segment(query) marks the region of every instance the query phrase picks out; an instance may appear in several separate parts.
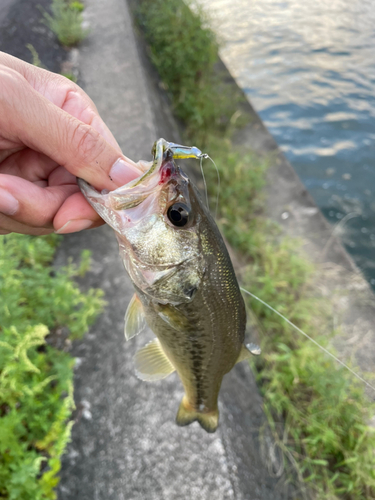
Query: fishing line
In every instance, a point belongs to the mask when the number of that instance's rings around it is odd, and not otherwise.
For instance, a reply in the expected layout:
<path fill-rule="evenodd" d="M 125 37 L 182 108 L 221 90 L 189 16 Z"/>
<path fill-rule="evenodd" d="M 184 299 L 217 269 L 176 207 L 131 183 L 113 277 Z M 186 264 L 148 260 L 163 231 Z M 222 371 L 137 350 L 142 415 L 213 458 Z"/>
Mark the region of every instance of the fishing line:
<path fill-rule="evenodd" d="M 217 193 L 215 211 L 215 221 L 217 217 L 218 207 L 219 198 L 221 185 L 219 169 L 214 161 L 211 157 L 207 155 L 207 158 L 213 163 L 216 170 L 217 176 Z"/>
<path fill-rule="evenodd" d="M 246 293 L 250 296 L 258 301 L 267 307 L 276 314 L 287 322 L 288 324 L 294 328 L 317 346 L 324 352 L 340 364 L 349 371 L 357 378 L 374 391 L 375 391 L 375 387 L 373 386 L 338 358 L 322 346 L 311 337 L 271 306 L 255 295 L 240 286 L 241 291 Z"/>
<path fill-rule="evenodd" d="M 332 232 L 323 249 L 321 252 L 320 259 L 321 261 L 325 256 L 325 254 L 331 243 L 336 235 L 344 226 L 348 221 L 354 218 L 361 216 L 361 214 L 357 212 L 350 212 L 350 213 L 346 215 L 343 219 L 336 224 L 332 231 Z"/>
<path fill-rule="evenodd" d="M 207 190 L 207 186 L 205 177 L 203 167 L 203 159 L 208 156 L 206 155 L 201 155 L 200 158 L 200 167 L 202 175 L 204 186 L 206 198 L 206 204 L 209 211 L 208 193 Z"/>

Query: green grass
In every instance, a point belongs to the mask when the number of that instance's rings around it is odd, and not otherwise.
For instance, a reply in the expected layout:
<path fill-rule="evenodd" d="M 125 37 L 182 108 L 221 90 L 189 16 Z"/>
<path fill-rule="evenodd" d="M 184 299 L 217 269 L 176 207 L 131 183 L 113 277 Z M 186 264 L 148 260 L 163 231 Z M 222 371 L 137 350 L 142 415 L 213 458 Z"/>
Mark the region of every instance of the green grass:
<path fill-rule="evenodd" d="M 29 50 L 32 56 L 32 64 L 37 67 L 46 69 L 45 68 L 40 59 L 38 53 L 33 45 L 29 43 L 30 44 L 26 44 L 26 46 Z"/>
<path fill-rule="evenodd" d="M 79 12 L 83 12 L 84 8 L 84 4 L 81 2 L 77 0 L 73 1 L 70 1 L 69 4 L 70 8 Z"/>
<path fill-rule="evenodd" d="M 137 12 L 137 18 L 149 44 L 151 60 L 157 68 L 164 84 L 171 97 L 175 114 L 179 119 L 183 120 L 186 126 L 185 133 L 189 139 L 193 139 L 198 134 L 202 143 L 209 133 L 218 130 L 224 131 L 231 117 L 235 111 L 235 103 L 227 95 L 228 89 L 223 84 L 213 70 L 215 64 L 218 60 L 217 52 L 218 48 L 215 36 L 210 29 L 206 27 L 202 11 L 198 9 L 193 13 L 186 4 L 181 1 L 170 0 L 140 1 L 140 7 Z"/>
<path fill-rule="evenodd" d="M 72 383 L 74 359 L 64 350 L 59 350 L 54 347 L 58 339 L 66 338 L 66 345 L 73 338 L 80 338 L 103 307 L 102 291 L 90 290 L 83 295 L 73 278 L 84 273 L 89 267 L 89 254 L 84 251 L 79 268 L 71 264 L 56 271 L 50 266 L 58 239 L 56 235 L 45 237 L 33 237 L 14 234 L 0 237 L 0 359 L 0 498 L 12 500 L 37 500 L 57 498 L 54 489 L 57 484 L 61 456 L 69 439 L 72 422 L 70 418 L 74 408 Z"/>
<path fill-rule="evenodd" d="M 334 334 L 328 327 L 329 304 L 315 297 L 313 278 L 317 271 L 301 253 L 299 241 L 282 238 L 276 225 L 264 217 L 262 189 L 266 182 L 266 171 L 271 159 L 257 155 L 250 150 L 240 150 L 231 144 L 230 118 L 238 103 L 225 102 L 232 97 L 229 91 L 225 91 L 214 70 L 217 56 L 217 45 L 214 35 L 208 30 L 206 19 L 198 9 L 191 10 L 180 0 L 142 0 L 137 19 L 150 46 L 151 57 L 171 97 L 176 115 L 182 120 L 186 128 L 185 141 L 192 141 L 216 160 L 221 178 L 221 187 L 218 222 L 221 229 L 231 245 L 240 252 L 244 264 L 241 274 L 242 285 L 283 314 L 323 345 L 332 350 L 328 343 Z M 369 500 L 375 498 L 375 433 L 368 423 L 374 413 L 374 408 L 365 396 L 363 386 L 355 382 L 350 374 L 261 303 L 252 300 L 248 302 L 251 322 L 262 338 L 262 354 L 252 365 L 264 397 L 264 406 L 275 441 L 283 453 L 285 465 L 292 471 L 291 478 L 296 478 L 307 486 L 306 491 L 301 490 L 301 495 L 322 499 Z M 206 166 L 211 206 L 215 205 L 216 189 L 216 173 Z"/>
<path fill-rule="evenodd" d="M 101 290 L 90 290 L 84 294 L 79 289 L 73 278 L 83 275 L 89 269 L 90 253 L 84 250 L 79 267 L 71 263 L 57 271 L 52 268 L 51 264 L 59 238 L 56 234 L 45 237 L 35 237 L 13 234 L 8 236 L 0 236 L 0 464 L 0 498 L 10 500 L 40 500 L 56 498 L 55 488 L 59 481 L 60 459 L 68 443 L 73 422 L 71 418 L 74 409 L 73 390 L 73 369 L 75 361 L 66 349 L 56 349 L 55 345 L 68 347 L 72 339 L 80 338 L 99 313 L 104 305 Z M 66 45 L 76 44 L 81 38 L 75 35 L 80 32 L 82 4 L 78 2 L 67 3 L 54 0 L 52 7 L 53 16 L 44 13 L 46 22 L 59 36 L 60 41 Z M 44 67 L 36 50 L 31 44 L 27 44 L 35 66 Z"/>
<path fill-rule="evenodd" d="M 51 14 L 44 11 L 43 13 L 44 19 L 43 21 L 57 37 L 60 43 L 65 46 L 69 47 L 78 45 L 88 34 L 88 30 L 82 28 L 82 24 L 83 20 L 82 13 L 84 6 L 81 2 L 76 1 L 72 2 L 65 0 L 52 0 L 51 9 Z"/>
<path fill-rule="evenodd" d="M 62 72 L 61 75 L 75 83 L 77 82 L 77 78 L 74 74 L 69 72 L 70 73 Z"/>

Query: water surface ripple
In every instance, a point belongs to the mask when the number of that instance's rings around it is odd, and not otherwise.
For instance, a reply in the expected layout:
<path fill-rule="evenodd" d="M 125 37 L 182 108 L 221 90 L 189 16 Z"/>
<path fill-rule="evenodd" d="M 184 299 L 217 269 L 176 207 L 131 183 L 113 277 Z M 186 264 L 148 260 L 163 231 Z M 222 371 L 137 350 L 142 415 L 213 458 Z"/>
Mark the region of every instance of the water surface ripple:
<path fill-rule="evenodd" d="M 375 285 L 375 31 L 375 0 L 318 0 L 302 2 L 298 0 L 252 0 L 199 0 L 212 19 L 212 25 L 223 43 L 221 55 L 231 72 L 245 92 L 328 220 L 334 224 L 350 213 L 359 214 L 347 221 L 341 234 L 345 245 L 372 285 Z"/>

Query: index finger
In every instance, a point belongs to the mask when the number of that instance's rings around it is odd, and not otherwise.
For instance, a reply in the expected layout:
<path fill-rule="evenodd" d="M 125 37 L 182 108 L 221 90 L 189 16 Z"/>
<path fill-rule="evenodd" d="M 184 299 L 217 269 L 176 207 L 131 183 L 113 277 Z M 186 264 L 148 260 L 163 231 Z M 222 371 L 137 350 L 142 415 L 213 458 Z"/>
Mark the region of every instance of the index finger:
<path fill-rule="evenodd" d="M 6 130 L 8 138 L 43 153 L 64 167 L 75 176 L 80 177 L 99 189 L 113 189 L 139 176 L 140 172 L 137 167 L 102 137 L 98 131 L 62 110 L 38 92 L 17 72 L 7 68 L 3 69 L 1 78 L 0 107 L 0 130 Z"/>

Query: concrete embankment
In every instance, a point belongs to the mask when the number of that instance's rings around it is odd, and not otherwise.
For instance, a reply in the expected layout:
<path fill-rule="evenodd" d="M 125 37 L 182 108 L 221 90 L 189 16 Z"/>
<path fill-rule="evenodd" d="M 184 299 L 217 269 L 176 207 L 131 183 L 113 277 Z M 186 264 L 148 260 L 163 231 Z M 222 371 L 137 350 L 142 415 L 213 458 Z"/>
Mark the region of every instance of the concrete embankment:
<path fill-rule="evenodd" d="M 249 102 L 245 101 L 241 109 L 248 119 L 248 124 L 237 132 L 234 138 L 236 144 L 248 147 L 262 155 L 269 155 L 271 165 L 268 171 L 266 207 L 267 215 L 281 227 L 281 235 L 299 239 L 302 243 L 301 249 L 306 258 L 316 265 L 316 295 L 324 298 L 329 305 L 332 318 L 332 328 L 336 333 L 333 343 L 342 359 L 352 359 L 358 371 L 365 375 L 375 373 L 375 298 L 372 290 L 368 283 L 340 242 L 340 223 L 334 228 L 327 221 L 304 186 L 296 173 L 279 148 L 277 144 Z M 233 85 L 236 92 L 240 90 L 224 65 L 220 69 L 225 74 L 229 85 Z M 370 397 L 374 400 L 374 394 L 371 390 Z"/>
<path fill-rule="evenodd" d="M 139 381 L 134 374 L 132 358 L 136 350 L 148 341 L 147 335 L 136 338 L 126 344 L 123 335 L 123 315 L 133 292 L 118 255 L 117 244 L 111 230 L 105 227 L 96 230 L 66 236 L 56 263 L 62 264 L 71 256 L 77 258 L 82 248 L 91 248 L 93 256 L 93 267 L 82 285 L 104 288 L 108 305 L 104 313 L 83 340 L 74 346 L 73 353 L 79 360 L 75 380 L 75 396 L 78 410 L 71 443 L 64 458 L 59 493 L 60 500 L 227 499 L 274 500 L 292 498 L 293 494 L 278 476 L 271 473 L 281 466 L 267 437 L 260 438 L 260 430 L 265 422 L 261 400 L 253 377 L 246 363 L 237 366 L 225 379 L 220 397 L 221 423 L 216 435 L 208 435 L 195 424 L 186 428 L 179 428 L 174 424 L 175 414 L 183 391 L 176 375 L 152 385 Z M 150 158 L 150 147 L 157 137 L 178 141 L 178 132 L 154 73 L 146 61 L 132 24 L 128 6 L 125 0 L 87 0 L 85 13 L 91 25 L 91 33 L 78 52 L 81 83 L 96 104 L 101 114 L 113 132 L 125 154 L 136 160 Z M 339 285 L 345 292 L 337 295 L 343 316 L 340 320 L 350 338 L 353 328 L 364 329 L 363 321 L 373 318 L 372 308 L 362 312 L 359 295 L 346 291 L 354 286 L 364 294 L 369 293 L 366 282 L 359 276 L 350 259 L 332 233 L 330 228 L 256 114 L 248 103 L 242 109 L 249 117 L 249 124 L 237 134 L 236 140 L 264 154 L 273 153 L 274 162 L 269 172 L 268 215 L 281 224 L 285 233 L 303 237 L 305 250 L 312 260 L 325 263 L 327 280 L 320 287 L 331 300 Z M 358 355 L 371 357 L 368 346 Z"/>

